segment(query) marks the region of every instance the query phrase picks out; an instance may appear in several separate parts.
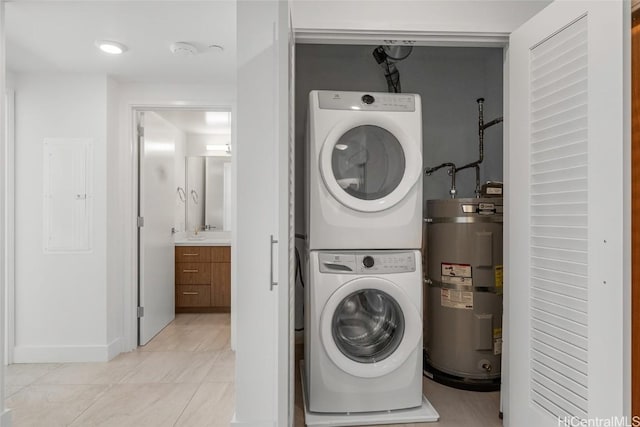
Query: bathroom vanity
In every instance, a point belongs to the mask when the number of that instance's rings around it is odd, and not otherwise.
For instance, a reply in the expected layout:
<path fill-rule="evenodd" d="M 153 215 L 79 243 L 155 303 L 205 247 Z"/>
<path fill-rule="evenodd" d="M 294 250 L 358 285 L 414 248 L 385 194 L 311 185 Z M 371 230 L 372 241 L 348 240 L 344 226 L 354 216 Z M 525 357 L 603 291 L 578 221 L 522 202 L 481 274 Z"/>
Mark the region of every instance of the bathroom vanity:
<path fill-rule="evenodd" d="M 202 233 L 202 237 L 192 236 L 188 238 L 177 238 L 175 244 L 175 313 L 216 312 L 229 312 L 231 304 L 231 269 L 230 238 L 221 236 L 215 236 L 223 233 Z"/>

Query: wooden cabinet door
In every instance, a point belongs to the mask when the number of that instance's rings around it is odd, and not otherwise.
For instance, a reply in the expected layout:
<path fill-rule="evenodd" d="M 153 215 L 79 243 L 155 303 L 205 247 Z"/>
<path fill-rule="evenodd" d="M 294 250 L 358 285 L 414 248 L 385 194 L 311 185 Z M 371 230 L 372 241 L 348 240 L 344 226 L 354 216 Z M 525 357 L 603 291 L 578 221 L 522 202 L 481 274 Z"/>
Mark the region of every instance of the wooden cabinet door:
<path fill-rule="evenodd" d="M 221 262 L 225 262 L 227 263 L 231 261 L 230 254 L 230 246 L 221 246 L 219 247 L 210 247 L 210 258 L 212 262 L 216 263 Z"/>
<path fill-rule="evenodd" d="M 230 307 L 231 303 L 230 270 L 230 263 L 212 263 L 212 278 L 211 282 L 212 286 L 212 294 L 211 298 L 213 307 Z"/>

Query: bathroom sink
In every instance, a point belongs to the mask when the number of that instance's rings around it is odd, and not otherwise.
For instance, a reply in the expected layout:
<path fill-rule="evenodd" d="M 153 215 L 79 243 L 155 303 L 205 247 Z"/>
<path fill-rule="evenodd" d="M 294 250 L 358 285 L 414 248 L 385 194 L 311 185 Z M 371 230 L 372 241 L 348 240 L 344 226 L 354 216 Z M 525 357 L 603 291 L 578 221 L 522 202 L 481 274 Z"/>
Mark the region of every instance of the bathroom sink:
<path fill-rule="evenodd" d="M 191 236 L 187 237 L 187 240 L 192 241 L 201 241 L 206 239 L 206 237 L 204 236 Z"/>

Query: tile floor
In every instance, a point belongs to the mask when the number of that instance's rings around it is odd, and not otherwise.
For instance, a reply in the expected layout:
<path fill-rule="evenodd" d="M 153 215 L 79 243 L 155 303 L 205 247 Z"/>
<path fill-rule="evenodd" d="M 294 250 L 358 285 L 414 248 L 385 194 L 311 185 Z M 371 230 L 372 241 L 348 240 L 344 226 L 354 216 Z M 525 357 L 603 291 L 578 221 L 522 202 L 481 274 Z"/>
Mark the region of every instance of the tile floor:
<path fill-rule="evenodd" d="M 129 353 L 124 353 L 107 363 L 20 364 L 8 365 L 6 378 L 7 396 L 6 406 L 12 409 L 13 427 L 98 426 L 136 427 L 185 426 L 228 426 L 233 414 L 234 402 L 234 354 L 230 349 L 230 314 L 180 314 L 147 345 Z"/>
<path fill-rule="evenodd" d="M 107 363 L 19 364 L 7 367 L 7 407 L 12 409 L 13 427 L 99 426 L 130 427 L 193 426 L 228 426 L 234 411 L 234 377 L 235 357 L 230 348 L 230 314 L 178 314 L 176 319 L 149 343 L 135 351 L 122 354 Z M 423 385 L 424 392 L 441 415 L 440 423 L 408 424 L 397 427 L 460 427 L 464 426 L 485 427 L 499 427 L 503 424 L 498 417 L 499 393 L 477 393 L 452 389 L 424 378 Z M 296 401 L 294 426 L 304 427 L 304 414 L 301 402 L 301 389 L 298 372 L 296 368 Z M 296 359 L 301 358 L 302 346 L 296 345 Z"/>

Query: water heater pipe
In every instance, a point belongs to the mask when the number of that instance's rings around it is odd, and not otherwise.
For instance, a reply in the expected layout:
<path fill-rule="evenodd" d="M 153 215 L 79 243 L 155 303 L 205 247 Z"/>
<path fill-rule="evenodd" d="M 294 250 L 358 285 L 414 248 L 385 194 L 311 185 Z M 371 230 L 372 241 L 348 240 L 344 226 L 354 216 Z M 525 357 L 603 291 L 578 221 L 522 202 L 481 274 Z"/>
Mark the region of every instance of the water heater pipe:
<path fill-rule="evenodd" d="M 460 167 L 456 167 L 455 164 L 449 162 L 430 168 L 425 169 L 425 174 L 429 175 L 441 168 L 450 166 L 449 173 L 452 176 L 451 187 L 449 192 L 452 198 L 455 198 L 457 191 L 455 185 L 455 175 L 461 171 L 470 168 L 475 168 L 475 182 L 476 180 L 475 193 L 476 197 L 480 197 L 481 193 L 480 176 L 480 165 L 482 164 L 484 157 L 484 131 L 488 128 L 493 126 L 503 121 L 503 117 L 499 117 L 487 123 L 484 123 L 484 112 L 483 110 L 484 98 L 477 99 L 478 107 L 478 125 L 479 155 L 478 160 L 467 164 Z"/>

